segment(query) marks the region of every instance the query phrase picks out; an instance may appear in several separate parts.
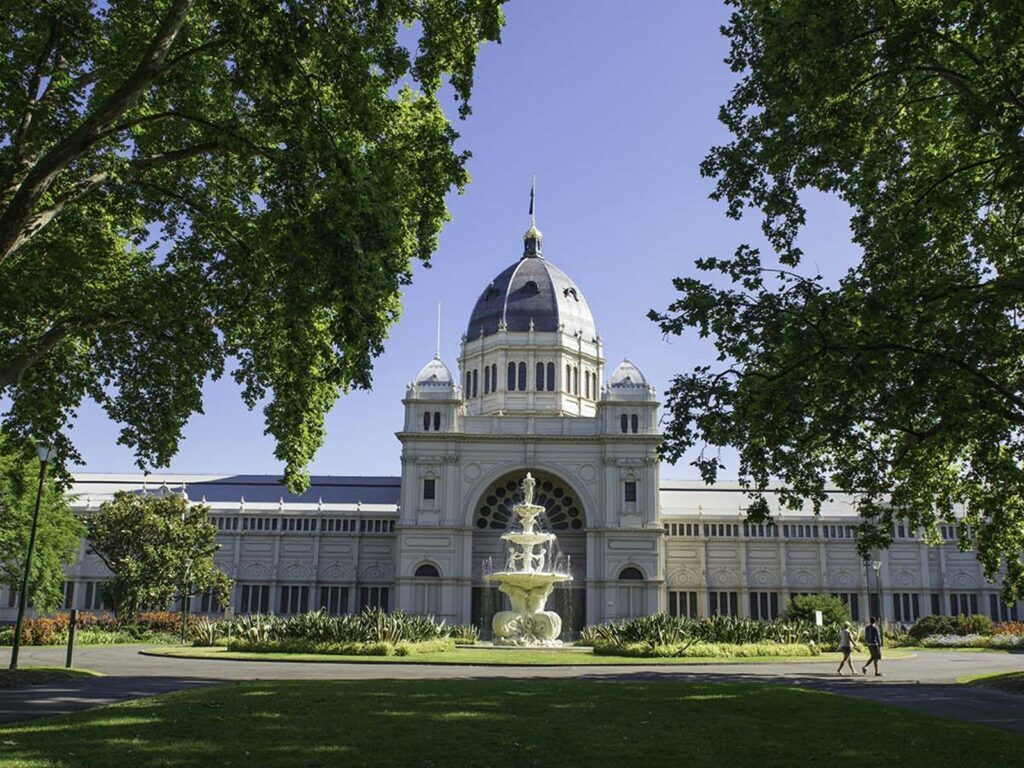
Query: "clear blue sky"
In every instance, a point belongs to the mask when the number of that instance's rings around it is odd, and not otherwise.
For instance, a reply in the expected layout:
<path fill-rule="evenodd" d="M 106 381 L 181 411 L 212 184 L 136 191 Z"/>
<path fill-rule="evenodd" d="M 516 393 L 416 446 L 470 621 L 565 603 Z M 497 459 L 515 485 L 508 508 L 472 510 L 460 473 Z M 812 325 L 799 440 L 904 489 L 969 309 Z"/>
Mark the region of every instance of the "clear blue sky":
<path fill-rule="evenodd" d="M 442 355 L 453 371 L 465 325 L 476 298 L 492 278 L 521 255 L 531 173 L 537 176 L 537 222 L 545 237 L 545 256 L 573 277 L 587 296 L 605 345 L 608 373 L 627 355 L 661 392 L 667 388 L 671 375 L 708 359 L 710 346 L 694 337 L 666 341 L 645 315 L 650 308 L 664 309 L 673 297 L 671 278 L 694 273 L 694 258 L 730 254 L 739 242 L 760 242 L 755 216 L 738 223 L 725 218 L 722 205 L 708 200 L 711 184 L 699 176 L 698 165 L 709 147 L 728 138 L 717 118 L 718 107 L 727 99 L 735 77 L 723 62 L 728 44 L 718 31 L 728 12 L 719 0 L 568 1 L 510 0 L 502 45 L 486 45 L 480 53 L 470 119 L 456 124 L 462 148 L 470 149 L 472 182 L 463 195 L 449 198 L 453 220 L 446 225 L 430 269 L 419 269 L 404 298 L 404 313 L 375 368 L 373 391 L 345 395 L 329 414 L 327 439 L 310 469 L 317 474 L 397 474 L 400 470 L 397 431 L 402 426 L 402 398 L 406 384 L 434 354 L 436 303 L 442 303 Z M 272 440 L 263 435 L 263 414 L 246 410 L 231 379 L 205 387 L 205 414 L 192 417 L 172 472 L 279 473 Z M 854 260 L 846 210 L 834 200 L 809 199 L 809 222 L 801 243 L 814 267 L 835 276 Z M 134 471 L 132 454 L 116 444 L 117 428 L 91 403 L 82 409 L 73 435 L 90 471 Z M 662 478 L 693 478 L 696 471 L 685 461 L 662 469 Z M 735 476 L 735 463 L 728 454 L 726 477 Z"/>

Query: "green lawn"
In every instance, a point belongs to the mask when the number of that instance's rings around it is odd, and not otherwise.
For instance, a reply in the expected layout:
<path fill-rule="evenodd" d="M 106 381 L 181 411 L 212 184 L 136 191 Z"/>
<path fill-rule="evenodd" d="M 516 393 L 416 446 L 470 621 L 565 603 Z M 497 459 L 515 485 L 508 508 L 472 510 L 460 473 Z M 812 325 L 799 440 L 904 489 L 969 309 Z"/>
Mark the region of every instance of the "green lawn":
<path fill-rule="evenodd" d="M 481 648 L 477 649 L 459 648 L 453 651 L 417 654 L 406 656 L 348 656 L 321 654 L 262 653 L 229 651 L 219 647 L 178 647 L 149 648 L 144 653 L 151 655 L 239 661 L 291 661 L 321 663 L 384 663 L 507 666 L 622 665 L 660 665 L 742 663 L 829 663 L 837 665 L 842 655 L 835 653 L 827 653 L 814 657 L 676 658 L 641 658 L 595 655 L 588 651 L 551 649 L 522 650 Z M 886 660 L 911 656 L 913 652 L 903 649 L 887 650 Z"/>
<path fill-rule="evenodd" d="M 986 686 L 1013 693 L 1024 694 L 1024 672 L 1010 672 L 1008 673 L 989 673 L 959 677 L 956 682 L 967 684 Z"/>
<path fill-rule="evenodd" d="M 865 765 L 932 766 L 940 754 L 943 766 L 1021 765 L 1024 737 L 815 691 L 780 686 L 660 682 L 538 681 L 450 681 L 322 681 L 241 683 L 166 695 L 0 729 L 0 764 L 7 768 L 83 768 L 190 767 L 351 768 L 498 766 L 560 768 L 591 766 L 694 766 Z"/>
<path fill-rule="evenodd" d="M 103 676 L 99 673 L 91 670 L 74 668 L 70 669 L 62 667 L 20 667 L 16 670 L 0 669 L 0 688 L 14 687 L 19 686 L 41 684 L 56 680 L 80 677 L 88 677 Z"/>

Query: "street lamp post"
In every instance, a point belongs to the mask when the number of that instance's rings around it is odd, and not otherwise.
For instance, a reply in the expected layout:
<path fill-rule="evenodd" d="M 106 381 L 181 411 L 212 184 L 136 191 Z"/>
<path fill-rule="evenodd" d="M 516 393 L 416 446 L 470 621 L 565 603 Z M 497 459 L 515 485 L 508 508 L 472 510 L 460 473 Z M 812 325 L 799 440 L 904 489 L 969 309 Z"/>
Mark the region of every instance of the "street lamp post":
<path fill-rule="evenodd" d="M 884 611 L 882 590 L 880 578 L 880 574 L 882 563 L 879 559 L 871 562 L 871 566 L 875 572 L 876 582 L 876 592 L 878 596 L 878 617 L 880 627 L 884 622 Z"/>
<path fill-rule="evenodd" d="M 27 603 L 27 597 L 32 560 L 38 524 L 38 520 L 46 468 L 53 449 L 47 444 L 39 443 L 37 447 L 37 454 L 40 461 L 39 481 L 24 569 L 22 585 L 19 595 L 18 612 L 9 668 L 13 671 L 17 669 L 21 640 L 21 634 Z"/>

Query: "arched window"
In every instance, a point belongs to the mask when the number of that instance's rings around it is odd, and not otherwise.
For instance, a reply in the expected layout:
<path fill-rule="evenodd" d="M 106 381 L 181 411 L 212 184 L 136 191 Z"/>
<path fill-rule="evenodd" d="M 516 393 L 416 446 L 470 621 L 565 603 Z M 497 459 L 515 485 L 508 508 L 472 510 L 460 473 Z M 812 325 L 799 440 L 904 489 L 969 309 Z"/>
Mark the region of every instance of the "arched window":
<path fill-rule="evenodd" d="M 441 412 L 434 412 L 433 417 L 433 422 L 434 430 L 439 432 L 441 424 Z"/>
<path fill-rule="evenodd" d="M 621 433 L 628 433 L 628 418 L 626 414 L 622 414 L 620 418 Z"/>
<path fill-rule="evenodd" d="M 554 391 L 555 381 L 555 367 L 554 363 L 550 362 L 547 365 L 547 370 L 546 391 Z"/>
<path fill-rule="evenodd" d="M 638 414 L 631 414 L 631 430 L 634 434 L 638 432 Z"/>
<path fill-rule="evenodd" d="M 525 362 L 520 362 L 518 365 L 518 391 L 525 391 L 527 386 L 527 368 Z"/>
<path fill-rule="evenodd" d="M 509 362 L 507 369 L 507 391 L 514 391 L 516 387 L 516 366 L 514 362 Z"/>
<path fill-rule="evenodd" d="M 591 395 L 590 388 L 590 375 L 589 371 L 584 370 L 585 388 L 584 390 L 586 399 L 590 399 Z"/>
<path fill-rule="evenodd" d="M 545 382 L 544 380 L 545 370 L 544 363 L 536 363 L 536 372 L 535 389 L 538 391 L 543 391 Z"/>
<path fill-rule="evenodd" d="M 423 416 L 423 422 L 424 430 L 426 431 L 430 430 L 431 416 L 430 412 L 425 412 Z"/>
<path fill-rule="evenodd" d="M 472 396 L 472 375 L 471 371 L 466 371 L 466 377 L 465 394 L 467 398 Z"/>
<path fill-rule="evenodd" d="M 537 480 L 534 502 L 545 508 L 545 512 L 539 519 L 539 524 L 552 531 L 582 531 L 584 527 L 584 517 L 582 505 L 573 492 L 557 480 L 534 471 L 534 475 Z M 512 511 L 515 504 L 524 501 L 520 475 L 497 480 L 482 496 L 478 506 L 474 522 L 476 528 L 483 530 L 508 531 L 516 518 Z"/>
<path fill-rule="evenodd" d="M 578 396 L 580 391 L 579 386 L 579 371 L 578 367 L 573 366 L 573 393 Z"/>
<path fill-rule="evenodd" d="M 478 391 L 478 370 L 475 368 L 472 372 L 472 397 L 477 397 Z"/>
<path fill-rule="evenodd" d="M 490 367 L 486 366 L 483 370 L 484 376 L 484 394 L 486 395 L 490 393 Z"/>
<path fill-rule="evenodd" d="M 643 580 L 644 577 L 641 571 L 637 567 L 628 566 L 630 567 L 623 568 L 618 577 L 619 580 Z"/>
<path fill-rule="evenodd" d="M 572 390 L 571 381 L 571 367 L 568 363 L 566 366 L 565 391 L 571 394 Z"/>
<path fill-rule="evenodd" d="M 497 364 L 492 364 L 490 368 L 491 372 L 491 387 L 492 391 L 496 392 L 498 388 L 497 385 Z"/>
<path fill-rule="evenodd" d="M 440 578 L 440 573 L 435 565 L 427 563 L 425 563 L 418 566 L 414 574 L 414 578 Z"/>

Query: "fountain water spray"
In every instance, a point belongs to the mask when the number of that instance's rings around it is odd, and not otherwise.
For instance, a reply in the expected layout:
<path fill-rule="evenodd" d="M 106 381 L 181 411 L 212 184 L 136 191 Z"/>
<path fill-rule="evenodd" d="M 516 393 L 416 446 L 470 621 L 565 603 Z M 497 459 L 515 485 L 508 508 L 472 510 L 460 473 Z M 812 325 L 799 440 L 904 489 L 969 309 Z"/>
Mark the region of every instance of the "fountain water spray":
<path fill-rule="evenodd" d="M 524 502 L 513 506 L 513 513 L 521 528 L 520 532 L 513 530 L 500 536 L 510 546 L 505 571 L 487 574 L 484 579 L 499 583 L 499 590 L 509 596 L 513 610 L 497 612 L 494 616 L 492 624 L 496 644 L 515 645 L 557 645 L 562 623 L 559 613 L 545 610 L 545 604 L 556 583 L 571 581 L 572 577 L 568 572 L 559 572 L 549 556 L 552 544 L 557 540 L 555 534 L 534 531 L 537 517 L 546 511 L 544 507 L 533 503 L 536 481 L 529 472 L 523 482 Z"/>

